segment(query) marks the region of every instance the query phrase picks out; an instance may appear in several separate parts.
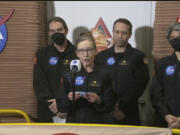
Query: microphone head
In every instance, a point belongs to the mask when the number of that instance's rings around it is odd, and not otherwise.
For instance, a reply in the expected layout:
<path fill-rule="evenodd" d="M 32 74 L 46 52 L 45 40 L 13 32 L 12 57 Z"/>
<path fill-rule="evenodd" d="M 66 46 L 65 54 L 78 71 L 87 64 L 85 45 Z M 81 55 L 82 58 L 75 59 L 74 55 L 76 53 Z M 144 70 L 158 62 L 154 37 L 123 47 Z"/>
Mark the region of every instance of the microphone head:
<path fill-rule="evenodd" d="M 81 63 L 79 59 L 74 59 L 76 60 L 72 60 L 70 64 L 70 70 L 73 72 L 77 72 L 81 70 Z"/>

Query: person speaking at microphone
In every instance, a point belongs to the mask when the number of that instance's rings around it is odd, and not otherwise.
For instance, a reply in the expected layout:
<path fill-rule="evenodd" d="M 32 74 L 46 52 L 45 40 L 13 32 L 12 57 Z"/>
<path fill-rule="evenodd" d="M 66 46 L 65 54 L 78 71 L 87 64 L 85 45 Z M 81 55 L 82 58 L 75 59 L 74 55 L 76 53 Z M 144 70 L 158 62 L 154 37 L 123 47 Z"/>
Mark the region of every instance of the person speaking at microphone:
<path fill-rule="evenodd" d="M 79 69 L 79 64 L 77 60 L 70 62 L 75 65 L 71 65 L 71 69 L 73 69 L 73 66 L 77 66 L 75 75 L 74 76 L 74 82 L 71 75 L 66 74 L 63 79 L 63 82 L 64 92 L 61 97 L 61 98 L 56 100 L 58 111 L 63 113 L 67 112 L 66 122 L 69 123 L 103 123 L 102 113 L 111 111 L 113 108 L 114 103 L 113 92 L 112 80 L 110 77 L 110 72 L 106 69 L 101 68 L 97 65 L 95 61 L 96 49 L 95 41 L 94 40 L 90 33 L 82 33 L 76 43 L 76 54 L 79 59 L 81 64 L 83 68 Z M 74 108 L 72 108 L 73 98 L 73 87 L 75 91 L 74 98 Z"/>

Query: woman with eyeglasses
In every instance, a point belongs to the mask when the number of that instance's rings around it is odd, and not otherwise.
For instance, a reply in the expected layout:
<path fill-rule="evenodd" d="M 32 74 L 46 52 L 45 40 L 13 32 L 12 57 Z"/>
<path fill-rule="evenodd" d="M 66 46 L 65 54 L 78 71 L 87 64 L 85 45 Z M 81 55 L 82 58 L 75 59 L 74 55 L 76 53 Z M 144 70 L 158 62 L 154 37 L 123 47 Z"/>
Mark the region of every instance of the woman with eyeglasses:
<path fill-rule="evenodd" d="M 81 35 L 77 41 L 76 46 L 76 53 L 82 65 L 82 67 L 80 71 L 75 74 L 73 84 L 72 81 L 72 77 L 68 72 L 63 79 L 64 89 L 64 93 L 62 94 L 63 96 L 59 99 L 57 99 L 57 106 L 59 106 L 58 110 L 62 113 L 67 113 L 66 120 L 67 123 L 103 123 L 102 113 L 112 111 L 114 103 L 114 96 L 113 91 L 112 80 L 110 76 L 110 72 L 106 69 L 103 69 L 98 66 L 95 62 L 96 49 L 96 45 L 94 40 L 90 33 L 85 33 Z M 73 102 L 73 87 L 75 91 L 74 98 L 74 102 Z M 74 104 L 74 108 L 71 106 Z"/>

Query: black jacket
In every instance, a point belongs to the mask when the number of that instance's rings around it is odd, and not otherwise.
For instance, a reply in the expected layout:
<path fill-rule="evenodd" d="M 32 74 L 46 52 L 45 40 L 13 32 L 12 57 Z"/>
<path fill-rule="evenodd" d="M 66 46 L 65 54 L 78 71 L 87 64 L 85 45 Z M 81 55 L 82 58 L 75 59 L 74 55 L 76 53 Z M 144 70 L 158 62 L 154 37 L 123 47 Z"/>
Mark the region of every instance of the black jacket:
<path fill-rule="evenodd" d="M 175 116 L 180 117 L 180 62 L 178 61 L 176 56 L 174 52 L 172 55 L 160 59 L 156 66 L 155 75 L 152 80 L 150 92 L 152 104 L 155 109 L 160 115 L 163 120 L 166 114 L 171 114 Z"/>
<path fill-rule="evenodd" d="M 69 65 L 71 60 L 76 58 L 75 52 L 75 48 L 68 40 L 68 44 L 67 47 L 64 52 L 60 53 L 54 46 L 55 45 L 50 45 L 42 48 L 38 51 L 36 55 L 37 59 L 37 63 L 34 65 L 33 82 L 34 89 L 38 100 L 38 112 L 39 122 L 52 122 L 52 117 L 53 115 L 48 108 L 49 104 L 47 100 L 55 98 L 58 98 L 60 95 L 60 79 L 62 76 L 63 72 L 64 72 L 69 69 Z"/>
<path fill-rule="evenodd" d="M 144 53 L 134 48 L 132 48 L 130 44 L 128 44 L 124 53 L 115 53 L 114 50 L 114 46 L 104 51 L 99 53 L 96 58 L 98 64 L 99 62 L 101 66 L 102 66 L 110 70 L 115 82 L 114 87 L 117 98 L 116 101 L 119 105 L 119 109 L 120 109 L 125 113 L 126 117 L 122 124 L 134 124 L 139 123 L 140 117 L 139 119 L 138 100 L 139 98 L 143 93 L 145 89 L 149 79 L 149 76 L 147 64 L 144 63 L 144 59 L 145 57 Z M 114 123 L 118 123 L 117 121 Z"/>
<path fill-rule="evenodd" d="M 73 84 L 72 78 L 73 78 L 71 73 L 67 73 L 65 76 L 63 81 L 64 85 L 64 97 L 61 98 L 56 100 L 57 102 L 58 108 L 60 112 L 68 112 L 67 119 L 66 117 L 66 122 L 71 123 L 73 122 L 78 123 L 103 123 L 102 114 L 102 112 L 107 112 L 112 111 L 112 110 L 114 103 L 114 97 L 112 84 L 112 80 L 108 71 L 105 69 L 100 68 L 95 64 L 93 71 L 91 73 L 87 73 L 83 67 L 80 71 L 75 74 L 75 78 Z M 72 101 L 69 100 L 67 96 L 70 91 L 72 91 L 73 86 L 74 83 L 74 89 L 76 91 L 92 92 L 96 93 L 100 98 L 101 96 L 101 101 L 99 104 L 95 103 L 89 103 L 85 98 L 81 98 L 75 101 L 74 114 L 73 113 L 72 115 Z M 73 116 L 74 115 L 75 121 L 73 120 Z"/>

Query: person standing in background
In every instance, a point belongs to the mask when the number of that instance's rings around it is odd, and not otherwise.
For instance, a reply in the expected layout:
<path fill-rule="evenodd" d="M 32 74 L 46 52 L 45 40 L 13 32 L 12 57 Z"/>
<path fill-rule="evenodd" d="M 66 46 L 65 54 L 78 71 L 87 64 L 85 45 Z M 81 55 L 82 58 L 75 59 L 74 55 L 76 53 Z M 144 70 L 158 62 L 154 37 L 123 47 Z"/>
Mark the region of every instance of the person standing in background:
<path fill-rule="evenodd" d="M 151 101 L 156 113 L 155 114 L 155 126 L 174 128 L 180 128 L 180 23 L 175 23 L 168 28 L 168 34 L 167 38 L 169 42 L 174 50 L 173 54 L 169 56 L 160 59 L 157 64 L 155 69 L 155 73 L 151 83 L 150 92 Z"/>
<path fill-rule="evenodd" d="M 33 86 L 37 97 L 38 105 L 38 121 L 41 122 L 53 122 L 53 117 L 57 115 L 58 111 L 57 112 L 56 101 L 55 99 L 59 97 L 60 95 L 61 88 L 60 79 L 65 71 L 69 69 L 70 62 L 71 60 L 76 58 L 75 49 L 75 48 L 71 43 L 66 37 L 66 36 L 68 32 L 68 28 L 66 23 L 62 18 L 58 17 L 54 17 L 48 21 L 48 33 L 51 38 L 52 42 L 52 44 L 41 48 L 41 49 L 37 51 L 36 55 L 37 61 L 34 65 L 33 74 Z"/>
<path fill-rule="evenodd" d="M 97 63 L 111 71 L 112 78 L 114 79 L 114 88 L 116 95 L 116 104 L 114 110 L 114 111 L 109 114 L 104 114 L 104 117 L 105 123 L 116 124 L 140 125 L 140 119 L 138 105 L 138 100 L 139 98 L 143 93 L 145 89 L 149 79 L 149 74 L 148 70 L 147 61 L 144 53 L 132 47 L 128 42 L 129 38 L 131 37 L 132 31 L 132 25 L 130 21 L 124 18 L 119 18 L 114 22 L 113 29 L 113 41 L 114 43 L 112 47 L 99 53 L 96 58 Z"/>

